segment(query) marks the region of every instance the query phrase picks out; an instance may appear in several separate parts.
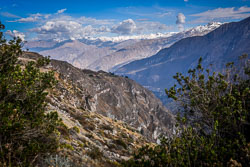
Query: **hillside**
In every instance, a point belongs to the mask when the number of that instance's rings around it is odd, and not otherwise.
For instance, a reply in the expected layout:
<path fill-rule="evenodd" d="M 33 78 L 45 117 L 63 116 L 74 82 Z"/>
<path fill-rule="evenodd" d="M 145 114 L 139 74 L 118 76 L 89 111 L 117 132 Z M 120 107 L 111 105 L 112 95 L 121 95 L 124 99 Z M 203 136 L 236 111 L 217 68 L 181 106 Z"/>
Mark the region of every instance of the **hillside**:
<path fill-rule="evenodd" d="M 112 75 L 104 72 L 95 72 L 87 70 L 81 70 L 63 61 L 52 60 L 49 66 L 41 70 L 45 71 L 50 70 L 54 70 L 58 83 L 54 89 L 49 91 L 49 95 L 47 101 L 49 103 L 48 108 L 49 111 L 57 111 L 62 119 L 68 130 L 63 129 L 59 129 L 62 135 L 60 142 L 64 144 L 68 149 L 64 149 L 65 154 L 76 162 L 80 164 L 84 163 L 88 166 L 109 166 L 124 159 L 128 159 L 134 150 L 156 139 L 162 132 L 170 136 L 173 130 L 174 118 L 172 114 L 164 108 L 161 102 L 151 92 L 129 79 Z M 26 52 L 21 59 L 22 63 L 36 59 L 42 56 L 35 53 L 30 52 Z"/>

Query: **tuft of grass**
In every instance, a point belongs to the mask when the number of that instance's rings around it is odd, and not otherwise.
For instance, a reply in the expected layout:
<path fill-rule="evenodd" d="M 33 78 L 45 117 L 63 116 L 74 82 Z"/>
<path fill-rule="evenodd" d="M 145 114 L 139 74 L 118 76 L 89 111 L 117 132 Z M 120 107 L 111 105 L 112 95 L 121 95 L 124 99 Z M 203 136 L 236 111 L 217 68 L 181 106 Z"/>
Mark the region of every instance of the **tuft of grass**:
<path fill-rule="evenodd" d="M 56 154 L 57 155 L 51 155 L 45 158 L 43 163 L 45 164 L 43 165 L 54 167 L 71 167 L 73 165 L 69 158 L 65 156 L 61 156 Z"/>
<path fill-rule="evenodd" d="M 65 143 L 63 144 L 61 144 L 61 148 L 65 148 L 70 150 L 73 151 L 74 150 L 73 146 L 69 145 L 71 144 Z"/>
<path fill-rule="evenodd" d="M 77 142 L 78 146 L 82 148 L 84 147 L 84 144 L 82 142 L 78 141 Z"/>
<path fill-rule="evenodd" d="M 111 126 L 104 124 L 104 126 L 103 124 L 101 128 L 105 130 L 113 131 L 113 128 Z"/>
<path fill-rule="evenodd" d="M 103 157 L 103 153 L 101 152 L 99 148 L 95 147 L 93 149 L 87 152 L 88 156 L 89 156 L 93 159 L 101 159 Z"/>
<path fill-rule="evenodd" d="M 121 146 L 125 149 L 127 149 L 127 145 L 122 139 L 118 138 L 119 139 L 114 140 L 114 143 Z"/>
<path fill-rule="evenodd" d="M 75 132 L 79 133 L 80 131 L 80 129 L 78 127 L 74 126 L 73 129 Z"/>

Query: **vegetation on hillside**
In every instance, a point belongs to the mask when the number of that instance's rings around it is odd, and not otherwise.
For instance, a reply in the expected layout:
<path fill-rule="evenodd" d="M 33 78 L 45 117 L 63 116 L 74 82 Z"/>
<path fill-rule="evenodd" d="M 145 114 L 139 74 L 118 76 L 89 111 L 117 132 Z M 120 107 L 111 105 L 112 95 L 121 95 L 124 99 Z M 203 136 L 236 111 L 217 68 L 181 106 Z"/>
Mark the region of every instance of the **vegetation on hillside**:
<path fill-rule="evenodd" d="M 146 146 L 137 151 L 131 159 L 123 163 L 124 166 L 142 167 L 189 166 L 250 166 L 250 102 L 250 92 L 249 88 L 250 82 L 249 78 L 250 74 L 250 63 L 246 54 L 240 57 L 239 63 L 236 67 L 233 63 L 228 63 L 224 72 L 212 72 L 208 69 L 205 70 L 201 64 L 203 59 L 200 59 L 196 68 L 188 71 L 189 76 L 185 76 L 178 72 L 174 77 L 178 83 L 168 90 L 166 88 L 166 93 L 168 97 L 174 99 L 180 106 L 180 113 L 177 118 L 178 122 L 176 125 L 176 133 L 173 138 L 169 139 L 163 138 L 160 144 L 155 147 Z"/>
<path fill-rule="evenodd" d="M 38 160 L 46 154 L 49 153 L 55 152 L 59 146 L 56 134 L 56 128 L 60 121 L 56 112 L 45 112 L 46 105 L 45 100 L 47 94 L 46 90 L 52 87 L 56 83 L 53 72 L 40 72 L 40 67 L 47 65 L 49 62 L 48 58 L 38 60 L 37 62 L 29 62 L 24 65 L 20 65 L 18 57 L 19 59 L 22 54 L 21 45 L 21 39 L 18 38 L 8 41 L 3 37 L 3 32 L 0 32 L 0 166 L 35 166 Z M 0 30 L 4 30 L 4 24 L 3 26 L 0 21 Z"/>

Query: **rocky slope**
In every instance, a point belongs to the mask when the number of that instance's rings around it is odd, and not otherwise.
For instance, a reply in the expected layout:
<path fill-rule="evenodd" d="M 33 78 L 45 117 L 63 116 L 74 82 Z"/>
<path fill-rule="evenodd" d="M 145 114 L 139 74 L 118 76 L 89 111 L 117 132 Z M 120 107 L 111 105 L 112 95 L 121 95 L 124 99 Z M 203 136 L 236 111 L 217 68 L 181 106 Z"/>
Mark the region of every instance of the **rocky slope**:
<path fill-rule="evenodd" d="M 135 80 L 139 83 L 147 87 L 156 92 L 160 96 L 164 96 L 163 98 L 166 99 L 164 95 L 164 88 L 168 88 L 174 84 L 174 79 L 172 78 L 177 72 L 186 73 L 188 69 L 192 68 L 197 64 L 199 57 L 203 57 L 203 67 L 209 67 L 211 63 L 213 70 L 221 70 L 225 63 L 232 61 L 237 61 L 237 58 L 244 53 L 250 54 L 250 18 L 248 18 L 239 22 L 228 23 L 223 25 L 211 32 L 204 36 L 199 36 L 183 39 L 173 45 L 169 48 L 163 49 L 153 56 L 142 60 L 135 61 L 120 68 L 115 73 L 122 75 L 126 75 Z"/>
<path fill-rule="evenodd" d="M 53 90 L 49 90 L 48 103 L 48 111 L 57 111 L 65 124 L 65 127 L 61 127 L 59 130 L 62 135 L 60 141 L 64 147 L 60 154 L 66 155 L 77 164 L 86 164 L 86 166 L 111 166 L 119 162 L 124 159 L 128 159 L 134 150 L 152 141 L 155 141 L 156 137 L 162 133 L 171 135 L 173 130 L 174 119 L 172 114 L 164 108 L 162 104 L 151 92 L 129 79 L 117 76 L 104 72 L 95 72 L 87 70 L 81 70 L 65 62 L 52 60 L 50 65 L 46 68 L 42 69 L 43 71 L 54 70 L 58 83 Z M 40 57 L 37 53 L 27 52 L 22 57 L 22 62 L 31 61 Z"/>
<path fill-rule="evenodd" d="M 203 35 L 219 27 L 222 23 L 211 23 L 204 26 L 200 26 L 178 33 L 170 33 L 152 36 L 153 37 L 138 37 L 134 38 L 130 37 L 115 37 L 95 39 L 84 39 L 72 41 L 71 40 L 59 42 L 51 41 L 34 41 L 28 42 L 24 47 L 36 51 L 45 56 L 49 55 L 54 59 L 66 61 L 72 64 L 77 67 L 84 69 L 85 68 L 91 69 L 96 71 L 100 70 L 109 71 L 113 71 L 123 65 L 135 60 L 137 60 L 151 56 L 158 52 L 160 49 L 165 48 L 170 46 L 177 41 L 184 38 L 192 36 L 198 36 Z"/>

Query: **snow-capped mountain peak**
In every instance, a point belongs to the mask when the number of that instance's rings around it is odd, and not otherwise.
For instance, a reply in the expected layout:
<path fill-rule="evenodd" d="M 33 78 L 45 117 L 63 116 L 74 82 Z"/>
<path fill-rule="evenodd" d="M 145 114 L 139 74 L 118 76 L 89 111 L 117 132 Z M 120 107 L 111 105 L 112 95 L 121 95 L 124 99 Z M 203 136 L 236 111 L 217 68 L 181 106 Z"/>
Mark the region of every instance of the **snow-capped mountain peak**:
<path fill-rule="evenodd" d="M 177 32 L 169 32 L 165 33 L 145 34 L 138 35 L 124 36 L 106 37 L 108 36 L 94 37 L 87 37 L 84 39 L 95 41 L 95 40 L 99 40 L 103 42 L 120 42 L 128 40 L 140 40 L 149 39 L 166 38 L 179 33 Z M 224 23 L 216 22 L 211 22 L 206 25 L 202 25 L 192 28 L 186 30 L 180 33 L 191 34 L 195 34 L 200 33 L 200 35 L 204 35 L 209 32 L 217 28 L 223 24 Z"/>
<path fill-rule="evenodd" d="M 121 42 L 127 40 L 135 40 L 150 39 L 154 39 L 158 38 L 167 37 L 171 36 L 177 33 L 178 32 L 169 32 L 167 33 L 158 33 L 152 34 L 154 33 L 148 34 L 137 35 L 125 36 L 108 37 L 107 36 L 97 37 L 88 37 L 85 39 L 92 40 L 99 40 L 103 42 L 111 41 L 112 42 Z"/>
<path fill-rule="evenodd" d="M 211 22 L 206 25 L 203 25 L 197 26 L 193 28 L 188 29 L 182 33 L 189 34 L 195 34 L 200 33 L 200 35 L 204 35 L 211 31 L 212 31 L 221 26 L 223 23 L 217 22 Z"/>

